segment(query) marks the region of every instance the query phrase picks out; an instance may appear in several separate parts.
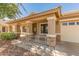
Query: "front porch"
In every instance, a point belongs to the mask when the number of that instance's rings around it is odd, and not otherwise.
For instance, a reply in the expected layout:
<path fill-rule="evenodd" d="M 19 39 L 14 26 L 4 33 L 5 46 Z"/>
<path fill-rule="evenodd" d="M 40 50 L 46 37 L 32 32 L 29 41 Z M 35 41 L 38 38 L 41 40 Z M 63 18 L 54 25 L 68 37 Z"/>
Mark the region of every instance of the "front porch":
<path fill-rule="evenodd" d="M 30 36 L 37 36 L 37 38 L 40 37 L 44 37 L 46 39 L 45 37 L 49 37 L 47 36 L 51 37 L 49 36 L 53 37 L 53 35 L 56 35 L 56 41 L 61 41 L 60 28 L 60 24 L 59 19 L 58 21 L 55 15 L 48 17 L 44 16 L 46 17 L 36 18 L 32 19 L 27 21 L 17 22 L 11 24 L 11 23 L 4 26 L 1 26 L 1 30 L 0 28 L 1 32 L 10 32 L 19 33 L 20 37 L 32 35 Z"/>
<path fill-rule="evenodd" d="M 26 35 L 31 35 L 36 37 L 36 38 L 40 37 L 41 39 L 41 37 L 45 39 L 45 41 L 48 36 L 50 37 L 51 35 L 53 38 L 53 35 L 56 35 L 57 40 L 55 41 L 60 41 L 61 40 L 60 35 L 60 24 L 58 20 L 57 21 L 56 16 L 53 15 L 52 17 L 47 17 L 39 19 L 41 18 L 36 19 L 38 18 L 30 20 L 28 24 L 28 29 L 27 33 L 29 33 Z M 21 33 L 22 33 L 22 32 L 21 31 Z"/>

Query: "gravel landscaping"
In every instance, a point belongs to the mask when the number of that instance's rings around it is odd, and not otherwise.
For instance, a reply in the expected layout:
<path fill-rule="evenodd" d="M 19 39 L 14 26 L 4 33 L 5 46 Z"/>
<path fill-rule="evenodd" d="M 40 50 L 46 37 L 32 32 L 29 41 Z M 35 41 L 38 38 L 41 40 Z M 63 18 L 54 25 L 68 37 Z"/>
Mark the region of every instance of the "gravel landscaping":
<path fill-rule="evenodd" d="M 36 54 L 34 54 L 29 51 L 22 48 L 16 46 L 10 43 L 12 42 L 8 40 L 0 40 L 0 56 L 34 56 Z"/>

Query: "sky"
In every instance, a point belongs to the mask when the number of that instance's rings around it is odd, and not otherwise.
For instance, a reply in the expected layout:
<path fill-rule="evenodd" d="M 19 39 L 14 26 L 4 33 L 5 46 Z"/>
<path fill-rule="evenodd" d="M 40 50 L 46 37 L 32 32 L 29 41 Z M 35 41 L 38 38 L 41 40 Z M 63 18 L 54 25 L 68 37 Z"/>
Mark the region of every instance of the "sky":
<path fill-rule="evenodd" d="M 21 6 L 19 7 L 21 12 L 22 12 L 23 15 L 21 16 L 24 17 L 28 15 L 33 12 L 37 12 L 35 13 L 41 12 L 52 9 L 56 7 L 61 6 L 62 7 L 61 10 L 62 13 L 67 12 L 73 10 L 79 10 L 79 3 L 23 3 L 25 4 L 21 4 L 25 7 L 26 11 L 25 12 Z"/>

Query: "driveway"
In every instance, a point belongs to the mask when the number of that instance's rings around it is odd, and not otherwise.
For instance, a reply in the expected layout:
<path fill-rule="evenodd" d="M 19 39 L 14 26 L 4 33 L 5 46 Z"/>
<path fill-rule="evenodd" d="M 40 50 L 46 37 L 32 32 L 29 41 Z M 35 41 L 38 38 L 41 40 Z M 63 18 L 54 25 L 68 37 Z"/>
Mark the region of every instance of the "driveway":
<path fill-rule="evenodd" d="M 79 56 L 79 43 L 75 43 L 67 42 L 60 42 L 56 47 L 56 53 L 60 53 L 61 55 L 61 53 L 65 56 Z"/>

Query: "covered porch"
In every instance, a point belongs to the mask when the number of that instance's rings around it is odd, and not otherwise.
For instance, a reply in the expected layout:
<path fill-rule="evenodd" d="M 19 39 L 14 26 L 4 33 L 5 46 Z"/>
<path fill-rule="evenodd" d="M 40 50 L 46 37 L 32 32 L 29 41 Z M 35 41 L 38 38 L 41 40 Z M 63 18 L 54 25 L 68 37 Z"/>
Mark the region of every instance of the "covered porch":
<path fill-rule="evenodd" d="M 25 22 L 19 23 L 15 23 L 17 24 L 13 25 L 13 29 L 12 30 L 16 33 L 20 33 L 20 38 L 25 40 L 29 42 L 33 42 L 46 45 L 49 45 L 49 42 L 51 41 L 48 39 L 52 38 L 53 41 L 53 39 L 57 42 L 61 41 L 60 40 L 60 26 L 59 28 L 60 24 L 55 15 L 54 15 L 50 17 L 46 17 L 36 18 L 35 20 L 35 18 Z M 53 46 L 55 44 L 50 44 L 51 45 Z M 51 42 L 53 42 L 52 40 Z M 11 28 L 10 29 L 11 31 Z"/>
<path fill-rule="evenodd" d="M 31 19 L 27 21 L 18 22 L 16 23 L 10 24 L 6 26 L 5 27 L 4 29 L 2 25 L 2 31 L 6 32 L 10 32 L 19 33 L 20 37 L 20 38 L 24 39 L 28 41 L 29 40 L 39 43 L 44 44 L 50 44 L 47 42 L 51 42 L 49 40 L 51 37 L 53 41 L 53 37 L 56 42 L 62 41 L 61 40 L 60 36 L 61 38 L 60 33 L 60 25 L 59 21 L 58 21 L 56 16 L 54 14 L 53 16 L 49 16 L 48 18 L 48 16 L 42 17 Z"/>
<path fill-rule="evenodd" d="M 56 41 L 57 42 L 61 41 L 60 28 L 60 21 L 59 23 L 60 18 L 59 20 L 61 14 L 60 13 L 60 7 L 50 10 L 48 10 L 48 11 L 35 14 L 32 14 L 26 17 L 19 20 L 17 20 L 10 22 L 6 23 L 9 24 L 5 27 L 7 27 L 7 32 L 11 32 L 18 33 L 20 36 L 20 38 L 29 40 L 38 41 L 38 44 L 41 39 L 41 43 L 42 45 L 45 41 L 47 44 L 54 45 L 49 43 L 52 42 Z M 54 41 L 51 41 L 53 40 L 54 38 Z M 28 38 L 30 39 L 27 39 Z"/>

